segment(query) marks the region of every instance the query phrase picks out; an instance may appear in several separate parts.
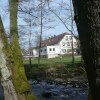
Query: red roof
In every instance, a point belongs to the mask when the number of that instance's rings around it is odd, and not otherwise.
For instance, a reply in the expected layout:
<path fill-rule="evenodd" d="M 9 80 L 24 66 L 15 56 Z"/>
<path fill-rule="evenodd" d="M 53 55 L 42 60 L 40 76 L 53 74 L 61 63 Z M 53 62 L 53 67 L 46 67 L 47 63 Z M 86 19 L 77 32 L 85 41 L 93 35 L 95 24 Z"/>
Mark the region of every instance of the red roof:
<path fill-rule="evenodd" d="M 62 33 L 62 34 L 55 36 L 52 37 L 48 39 L 44 40 L 41 41 L 41 46 L 48 46 L 56 44 L 60 42 L 65 35 L 71 35 L 68 33 Z"/>

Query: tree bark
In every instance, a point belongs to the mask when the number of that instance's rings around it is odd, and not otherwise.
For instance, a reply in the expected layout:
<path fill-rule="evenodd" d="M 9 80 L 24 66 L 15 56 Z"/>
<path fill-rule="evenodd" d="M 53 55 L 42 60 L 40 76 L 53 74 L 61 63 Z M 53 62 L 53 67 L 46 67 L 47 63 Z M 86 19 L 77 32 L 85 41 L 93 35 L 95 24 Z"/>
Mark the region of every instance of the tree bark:
<path fill-rule="evenodd" d="M 85 67 L 86 70 L 89 83 L 90 91 L 91 96 L 93 100 L 99 100 L 100 98 L 100 1 L 98 0 L 73 0 L 73 1 L 75 16 L 74 18 L 76 23 L 79 35 L 80 42 L 82 47 L 82 53 L 84 61 L 86 66 Z"/>
<path fill-rule="evenodd" d="M 12 63 L 10 59 L 12 59 L 11 54 L 10 48 L 8 43 L 6 35 L 4 29 L 1 19 L 1 16 L 0 19 L 0 63 L 1 77 L 1 85 L 3 86 L 4 92 L 4 99 L 7 100 L 18 100 L 16 91 L 15 90 L 11 77 L 12 76 L 12 72 L 11 69 Z"/>
<path fill-rule="evenodd" d="M 18 20 L 17 16 L 18 8 L 18 4 L 19 0 L 9 0 L 10 12 L 10 27 L 11 43 L 11 49 L 13 57 L 13 61 L 12 72 L 12 78 L 15 89 L 17 93 L 18 99 L 19 100 L 35 100 L 35 97 L 32 96 L 30 92 L 30 87 L 27 79 L 26 76 L 23 64 L 22 56 L 20 47 L 18 37 L 18 33 L 17 18 Z"/>

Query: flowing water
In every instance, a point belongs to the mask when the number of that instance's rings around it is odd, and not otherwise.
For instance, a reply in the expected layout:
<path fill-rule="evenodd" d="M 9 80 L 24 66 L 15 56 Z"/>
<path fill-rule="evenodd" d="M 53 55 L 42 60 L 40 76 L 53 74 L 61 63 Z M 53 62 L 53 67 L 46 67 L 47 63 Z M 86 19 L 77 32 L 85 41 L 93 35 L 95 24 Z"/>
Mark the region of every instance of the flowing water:
<path fill-rule="evenodd" d="M 57 84 L 52 82 L 43 81 L 39 82 L 35 81 L 30 81 L 31 86 L 31 90 L 36 96 L 38 100 L 87 100 L 87 94 L 88 90 L 87 87 L 79 87 L 79 85 L 75 84 L 77 85 L 73 85 L 68 83 L 69 84 L 63 84 L 65 83 L 61 84 Z"/>
<path fill-rule="evenodd" d="M 0 100 L 4 100 L 3 92 L 3 88 L 0 84 Z"/>
<path fill-rule="evenodd" d="M 51 81 L 41 81 L 39 82 L 35 80 L 36 81 L 31 81 L 33 80 L 29 81 L 31 86 L 31 90 L 33 94 L 34 92 L 35 96 L 36 94 L 37 100 L 87 100 L 88 88 L 86 87 L 80 87 L 77 83 L 75 86 L 75 84 L 73 85 L 69 83 L 65 84 L 66 83 L 61 84 L 57 84 Z M 0 86 L 0 100 L 4 100 L 3 93 L 3 89 L 1 85 Z"/>

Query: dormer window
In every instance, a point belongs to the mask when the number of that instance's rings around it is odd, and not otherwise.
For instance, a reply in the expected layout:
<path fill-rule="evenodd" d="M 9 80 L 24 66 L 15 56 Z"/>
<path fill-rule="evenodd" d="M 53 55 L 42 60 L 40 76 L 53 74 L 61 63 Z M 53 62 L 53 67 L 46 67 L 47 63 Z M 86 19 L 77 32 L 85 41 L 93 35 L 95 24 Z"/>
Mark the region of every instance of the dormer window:
<path fill-rule="evenodd" d="M 70 46 L 70 42 L 67 42 L 67 46 Z"/>
<path fill-rule="evenodd" d="M 69 36 L 69 40 L 72 40 L 72 36 Z"/>
<path fill-rule="evenodd" d="M 66 40 L 68 40 L 68 36 L 66 36 Z"/>
<path fill-rule="evenodd" d="M 74 46 L 77 46 L 77 42 L 74 42 Z"/>
<path fill-rule="evenodd" d="M 62 46 L 65 46 L 65 42 L 62 42 Z"/>

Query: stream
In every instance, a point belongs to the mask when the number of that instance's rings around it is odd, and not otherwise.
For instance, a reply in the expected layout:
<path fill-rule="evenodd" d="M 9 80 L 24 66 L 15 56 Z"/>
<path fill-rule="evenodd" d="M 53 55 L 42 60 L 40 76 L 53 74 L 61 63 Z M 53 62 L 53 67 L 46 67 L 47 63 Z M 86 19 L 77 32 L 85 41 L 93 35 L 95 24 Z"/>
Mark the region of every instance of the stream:
<path fill-rule="evenodd" d="M 0 100 L 4 100 L 3 94 L 4 96 L 3 92 L 3 88 L 0 84 Z"/>
<path fill-rule="evenodd" d="M 88 88 L 83 86 L 84 87 L 80 87 L 78 84 L 74 83 L 74 84 L 69 82 L 60 84 L 57 84 L 51 81 L 46 81 L 44 80 L 43 82 L 43 80 L 39 82 L 35 80 L 31 81 L 33 80 L 31 80 L 29 81 L 31 85 L 31 88 L 32 94 L 33 92 L 36 96 L 38 100 L 87 100 Z"/>
<path fill-rule="evenodd" d="M 29 82 L 31 86 L 31 92 L 36 95 L 37 99 L 38 100 L 87 100 L 88 88 L 87 86 L 79 86 L 78 84 L 74 83 L 66 82 L 68 83 L 56 83 L 52 81 L 44 81 L 46 80 L 39 81 L 33 80 L 29 80 Z M 0 100 L 4 100 L 3 95 L 3 89 L 1 85 L 0 86 Z"/>

